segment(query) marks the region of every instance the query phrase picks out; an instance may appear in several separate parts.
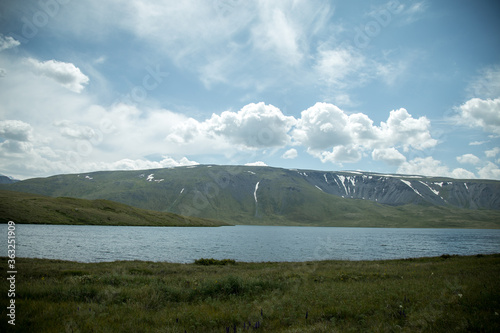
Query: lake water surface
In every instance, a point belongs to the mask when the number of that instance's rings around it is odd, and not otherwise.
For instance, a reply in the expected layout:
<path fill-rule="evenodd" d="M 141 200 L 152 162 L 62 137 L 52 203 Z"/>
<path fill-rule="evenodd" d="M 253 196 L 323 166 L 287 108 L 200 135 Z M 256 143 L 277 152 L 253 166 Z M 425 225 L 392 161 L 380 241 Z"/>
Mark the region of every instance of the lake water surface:
<path fill-rule="evenodd" d="M 200 258 L 233 259 L 237 261 L 257 262 L 270 261 L 302 261 L 334 259 L 351 260 L 367 260 L 438 256 L 444 254 L 466 255 L 500 253 L 500 230 L 470 229 L 425 229 L 369 228 L 299 227 L 271 226 L 232 226 L 212 228 L 202 227 L 151 227 L 105 226 L 43 225 L 16 224 L 16 257 L 61 259 L 84 262 L 94 262 L 124 260 L 164 261 L 168 262 L 188 263 Z M 1 256 L 7 256 L 7 225 L 2 225 L 1 230 L 4 237 L 0 237 Z"/>

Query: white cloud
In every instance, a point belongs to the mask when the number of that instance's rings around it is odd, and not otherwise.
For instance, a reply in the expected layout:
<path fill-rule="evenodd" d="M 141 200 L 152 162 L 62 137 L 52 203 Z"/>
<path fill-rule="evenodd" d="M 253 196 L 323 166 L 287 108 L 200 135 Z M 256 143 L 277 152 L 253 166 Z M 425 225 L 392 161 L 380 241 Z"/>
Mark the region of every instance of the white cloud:
<path fill-rule="evenodd" d="M 405 162 L 406 162 L 406 157 L 400 153 L 396 148 L 390 147 L 391 148 L 374 149 L 372 153 L 372 158 L 375 160 L 379 161 L 383 161 L 391 165 L 400 165 Z"/>
<path fill-rule="evenodd" d="M 178 160 L 168 156 L 164 156 L 162 160 L 158 161 L 153 161 L 141 159 L 122 159 L 114 162 L 108 163 L 96 163 L 92 166 L 92 170 L 142 170 L 146 169 L 167 168 L 183 166 L 198 165 L 199 163 L 192 161 L 185 157 Z"/>
<path fill-rule="evenodd" d="M 66 120 L 67 121 L 59 121 L 53 124 L 60 128 L 60 132 L 63 136 L 74 139 L 86 140 L 90 140 L 96 136 L 96 131 L 92 128 L 88 126 L 84 126 L 78 125 Z"/>
<path fill-rule="evenodd" d="M 283 61 L 290 65 L 297 65 L 301 60 L 303 56 L 298 45 L 298 34 L 296 28 L 290 20 L 290 16 L 286 15 L 281 8 L 277 8 L 275 2 L 262 2 L 260 13 L 260 21 L 252 30 L 252 38 L 257 48 L 266 53 L 271 53 L 276 55 Z"/>
<path fill-rule="evenodd" d="M 32 69 L 35 73 L 49 78 L 54 80 L 66 88 L 74 92 L 79 93 L 85 88 L 84 86 L 89 83 L 89 78 L 80 71 L 80 69 L 73 64 L 51 60 L 41 62 L 32 58 L 27 58 L 26 62 Z"/>
<path fill-rule="evenodd" d="M 462 168 L 455 168 L 451 173 L 450 177 L 458 179 L 475 179 L 476 177 L 474 173 Z"/>
<path fill-rule="evenodd" d="M 490 150 L 485 151 L 485 155 L 490 158 L 492 158 L 496 156 L 500 153 L 500 147 L 496 147 Z"/>
<path fill-rule="evenodd" d="M 341 109 L 334 105 L 326 103 L 317 103 L 301 113 L 301 117 L 297 122 L 293 134 L 295 141 L 313 150 L 322 150 L 334 146 L 343 145 L 351 143 L 352 139 L 347 127 L 349 118 Z"/>
<path fill-rule="evenodd" d="M 387 122 L 382 122 L 380 126 L 374 126 L 372 121 L 367 115 L 360 113 L 348 115 L 342 110 L 334 105 L 326 103 L 316 103 L 315 105 L 302 112 L 301 116 L 292 132 L 292 136 L 295 142 L 308 147 L 308 152 L 324 161 L 341 162 L 356 162 L 362 157 L 365 150 L 394 148 L 400 146 L 406 151 L 412 148 L 419 150 L 430 148 L 437 144 L 437 140 L 433 139 L 430 133 L 430 122 L 426 117 L 414 118 L 404 109 L 395 110 L 391 111 Z M 379 158 L 383 158 L 383 154 L 390 154 L 398 160 L 403 160 L 392 151 L 379 150 L 374 154 Z M 387 156 L 391 163 L 397 162 Z M 331 151 L 327 150 L 332 147 Z"/>
<path fill-rule="evenodd" d="M 317 152 L 319 151 L 308 150 L 312 155 L 319 158 L 323 163 L 327 162 L 336 163 L 340 163 L 345 162 L 349 163 L 358 162 L 362 157 L 362 153 L 358 146 L 351 145 L 337 146 L 333 147 L 332 151 L 325 151 Z"/>
<path fill-rule="evenodd" d="M 9 36 L 5 36 L 1 34 L 0 35 L 0 52 L 7 49 L 16 47 L 20 45 L 20 42 Z"/>
<path fill-rule="evenodd" d="M 480 163 L 481 161 L 478 157 L 472 154 L 465 154 L 461 156 L 459 156 L 457 157 L 457 161 L 462 164 L 471 164 L 475 165 Z"/>
<path fill-rule="evenodd" d="M 412 3 L 408 8 L 406 5 L 401 5 L 400 10 L 401 10 L 400 14 L 402 17 L 402 23 L 405 24 L 410 24 L 415 22 L 421 19 L 423 13 L 427 10 L 428 6 L 425 1 L 421 1 L 421 2 Z M 400 3 L 397 1 L 393 2 L 396 3 Z"/>
<path fill-rule="evenodd" d="M 29 153 L 33 150 L 33 145 L 31 142 L 12 140 L 4 140 L 6 141 L 0 143 L 0 156 L 5 156 L 20 155 L 24 154 Z"/>
<path fill-rule="evenodd" d="M 268 166 L 267 164 L 261 161 L 255 161 L 257 162 L 246 163 L 245 166 Z"/>
<path fill-rule="evenodd" d="M 378 63 L 375 65 L 376 71 L 376 75 L 382 79 L 388 86 L 393 86 L 398 79 L 407 70 L 408 64 L 406 61 L 399 61 L 396 63 L 389 62 L 384 64 L 382 63 Z"/>
<path fill-rule="evenodd" d="M 433 139 L 430 133 L 430 121 L 425 117 L 421 117 L 417 119 L 413 118 L 404 107 L 400 109 L 391 111 L 387 122 L 381 124 L 383 140 L 392 144 L 393 145 L 402 144 L 406 151 L 411 146 L 420 150 L 433 147 L 437 144 L 437 140 Z"/>
<path fill-rule="evenodd" d="M 232 144 L 251 149 L 260 148 L 285 146 L 290 140 L 288 133 L 291 128 L 295 123 L 295 118 L 290 116 L 286 116 L 277 108 L 271 105 L 267 105 L 261 102 L 256 104 L 252 103 L 245 106 L 238 112 L 224 111 L 219 115 L 213 114 L 211 118 L 201 122 L 190 119 L 176 126 L 173 131 L 167 137 L 168 141 L 179 143 L 186 143 L 191 141 L 197 136 L 201 135 L 207 137 L 219 137 Z"/>
<path fill-rule="evenodd" d="M 325 32 L 321 28 L 332 23 L 327 20 L 334 13 L 330 9 L 330 4 L 318 0 L 304 1 L 244 1 L 236 0 L 210 1 L 196 0 L 148 2 L 133 0 L 127 2 L 90 0 L 85 3 L 72 4 L 72 11 L 66 15 L 59 17 L 57 28 L 64 29 L 83 39 L 97 39 L 101 42 L 115 37 L 117 33 L 124 32 L 152 48 L 154 55 L 148 55 L 149 61 L 153 56 L 160 61 L 167 59 L 180 68 L 196 74 L 201 82 L 209 88 L 218 83 L 230 83 L 232 87 L 237 86 L 250 87 L 258 89 L 269 84 L 280 85 L 284 76 L 288 79 L 296 79 L 296 71 L 302 72 L 309 59 L 314 36 Z M 248 72 L 248 67 L 256 70 Z"/>
<path fill-rule="evenodd" d="M 479 98 L 472 98 L 458 108 L 459 114 L 458 119 L 457 117 L 458 122 L 471 127 L 481 127 L 484 131 L 499 134 L 500 134 L 500 98 L 483 100 Z"/>
<path fill-rule="evenodd" d="M 355 83 L 358 85 L 365 80 L 361 71 L 366 65 L 366 60 L 360 53 L 351 48 L 343 48 L 339 47 L 335 49 L 331 49 L 319 50 L 315 70 L 320 79 L 324 81 L 326 84 L 331 85 L 337 88 L 345 88 Z"/>
<path fill-rule="evenodd" d="M 32 141 L 32 132 L 33 130 L 30 124 L 24 122 L 19 120 L 7 120 L 3 121 L 0 121 L 0 137 L 7 139 L 18 141 Z"/>
<path fill-rule="evenodd" d="M 472 97 L 487 99 L 499 98 L 497 97 L 500 96 L 500 66 L 497 65 L 484 68 L 480 71 L 478 76 L 468 85 L 467 90 Z"/>
<path fill-rule="evenodd" d="M 500 180 L 500 168 L 495 164 L 491 162 L 488 162 L 487 165 L 479 169 L 478 172 L 479 177 L 483 179 L 495 179 Z"/>
<path fill-rule="evenodd" d="M 477 177 L 471 172 L 462 168 L 458 168 L 451 171 L 449 169 L 447 166 L 443 165 L 441 161 L 433 159 L 432 157 L 427 157 L 425 158 L 416 158 L 410 161 L 405 162 L 398 168 L 397 173 L 415 175 L 419 175 L 437 177 L 442 176 L 455 178 L 459 178 L 472 179 Z"/>
<path fill-rule="evenodd" d="M 282 158 L 287 159 L 295 159 L 298 155 L 298 153 L 296 149 L 292 148 L 288 150 L 282 155 Z"/>

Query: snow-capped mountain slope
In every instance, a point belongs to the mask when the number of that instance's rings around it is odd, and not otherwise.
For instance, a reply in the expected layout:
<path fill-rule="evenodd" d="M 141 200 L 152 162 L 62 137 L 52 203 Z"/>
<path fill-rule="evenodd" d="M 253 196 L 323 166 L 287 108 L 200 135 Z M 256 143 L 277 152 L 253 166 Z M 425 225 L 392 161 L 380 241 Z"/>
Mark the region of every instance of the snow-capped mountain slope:
<path fill-rule="evenodd" d="M 500 218 L 500 181 L 480 180 L 461 180 L 403 175 L 387 175 L 363 172 L 345 172 L 285 169 L 271 167 L 198 165 L 198 166 L 136 171 L 107 171 L 84 174 L 62 175 L 45 178 L 31 179 L 8 185 L 1 185 L 0 188 L 52 196 L 65 196 L 89 199 L 107 199 L 142 208 L 171 212 L 183 215 L 218 219 L 231 223 L 255 224 L 356 225 L 397 226 L 405 225 L 434 226 L 454 226 L 461 221 L 479 219 L 490 223 L 496 223 L 489 213 Z"/>

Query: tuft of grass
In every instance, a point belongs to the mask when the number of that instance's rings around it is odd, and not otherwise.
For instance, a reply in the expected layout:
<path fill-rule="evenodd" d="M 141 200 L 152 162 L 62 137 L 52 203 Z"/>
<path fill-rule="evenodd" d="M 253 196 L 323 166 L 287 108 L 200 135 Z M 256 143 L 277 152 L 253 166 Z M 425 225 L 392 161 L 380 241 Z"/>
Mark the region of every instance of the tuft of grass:
<path fill-rule="evenodd" d="M 225 265 L 232 264 L 234 265 L 236 263 L 235 260 L 229 259 L 225 259 L 219 260 L 211 258 L 209 259 L 204 258 L 200 258 L 200 259 L 195 260 L 194 264 L 207 266 L 214 265 Z"/>
<path fill-rule="evenodd" d="M 16 258 L 16 330 L 30 332 L 93 332 L 227 332 L 257 331 L 268 332 L 438 332 L 461 331 L 496 332 L 500 331 L 500 255 L 482 255 L 478 256 L 448 256 L 402 260 L 376 261 L 341 261 L 262 263 L 213 264 L 209 265 L 130 261 L 95 263 L 82 263 L 53 260 Z M 6 307 L 1 308 L 0 331 L 7 332 Z M 1 279 L 0 290 L 8 290 L 8 280 Z M 7 258 L 1 257 L 0 264 L 7 268 Z M 5 292 L 2 299 L 7 301 Z"/>

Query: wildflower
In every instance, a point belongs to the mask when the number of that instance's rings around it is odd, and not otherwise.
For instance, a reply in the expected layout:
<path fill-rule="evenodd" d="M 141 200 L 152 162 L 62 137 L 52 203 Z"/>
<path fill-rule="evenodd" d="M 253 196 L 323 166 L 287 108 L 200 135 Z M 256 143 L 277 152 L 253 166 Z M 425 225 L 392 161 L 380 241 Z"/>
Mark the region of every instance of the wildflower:
<path fill-rule="evenodd" d="M 458 294 L 458 297 L 461 298 L 462 298 L 463 295 L 462 294 Z"/>

